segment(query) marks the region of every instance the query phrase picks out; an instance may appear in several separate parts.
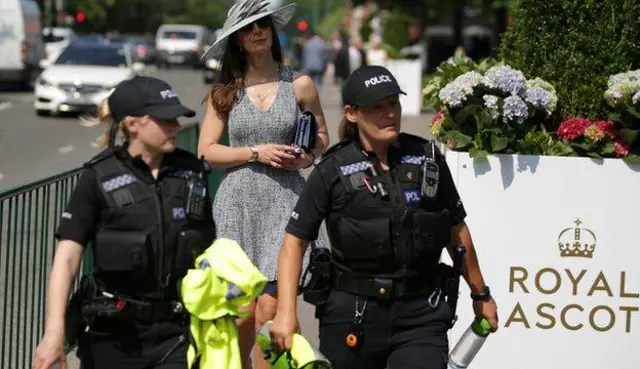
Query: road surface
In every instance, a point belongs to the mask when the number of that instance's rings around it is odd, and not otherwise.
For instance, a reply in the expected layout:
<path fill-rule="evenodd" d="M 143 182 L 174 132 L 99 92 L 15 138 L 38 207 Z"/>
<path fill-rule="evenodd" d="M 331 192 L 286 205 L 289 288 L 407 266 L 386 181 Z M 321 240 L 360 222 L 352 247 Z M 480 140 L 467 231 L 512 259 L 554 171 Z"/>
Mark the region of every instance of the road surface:
<path fill-rule="evenodd" d="M 38 117 L 33 110 L 33 94 L 24 92 L 17 92 L 9 86 L 1 86 L 0 91 L 0 166 L 0 191 L 71 169 L 79 166 L 98 151 L 93 145 L 94 141 L 103 132 L 104 127 L 88 128 L 81 126 L 77 116 L 53 117 Z M 168 71 L 149 70 L 148 74 L 165 79 L 177 92 L 182 102 L 197 111 L 197 117 L 183 122 L 202 119 L 204 109 L 201 102 L 208 88 L 202 83 L 200 71 L 172 69 Z M 341 118 L 339 89 L 327 78 L 320 91 L 321 101 L 326 117 L 332 143 L 337 142 L 337 129 Z M 299 314 L 303 333 L 313 344 L 317 344 L 317 325 L 312 307 L 301 301 Z M 417 117 L 407 117 L 403 119 L 402 131 L 428 137 L 428 124 L 431 116 L 427 114 Z M 71 355 L 71 368 L 78 368 L 77 360 Z M 0 285 L 5 285 L 4 272 L 0 277 Z"/>

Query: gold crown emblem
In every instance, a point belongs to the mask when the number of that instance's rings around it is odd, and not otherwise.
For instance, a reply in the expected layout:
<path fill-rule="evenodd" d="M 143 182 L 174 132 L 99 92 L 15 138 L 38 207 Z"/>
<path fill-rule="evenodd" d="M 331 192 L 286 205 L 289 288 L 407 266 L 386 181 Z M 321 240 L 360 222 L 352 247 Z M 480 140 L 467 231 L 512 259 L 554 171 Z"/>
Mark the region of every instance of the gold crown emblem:
<path fill-rule="evenodd" d="M 580 228 L 580 224 L 583 223 L 579 218 L 575 220 L 576 228 L 566 228 L 561 231 L 558 237 L 558 244 L 561 257 L 575 257 L 592 258 L 596 247 L 596 236 L 592 231 L 586 228 Z"/>

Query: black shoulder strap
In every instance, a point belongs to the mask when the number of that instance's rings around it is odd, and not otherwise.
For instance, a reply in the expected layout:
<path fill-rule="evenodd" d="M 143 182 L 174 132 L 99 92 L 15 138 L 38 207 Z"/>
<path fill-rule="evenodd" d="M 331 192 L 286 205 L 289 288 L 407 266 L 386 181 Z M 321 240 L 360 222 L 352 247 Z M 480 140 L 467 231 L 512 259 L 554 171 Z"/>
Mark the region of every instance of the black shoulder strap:
<path fill-rule="evenodd" d="M 114 155 L 91 165 L 97 174 L 97 184 L 107 203 L 111 209 L 116 209 L 118 205 L 122 206 L 135 202 L 133 194 L 129 191 L 118 191 L 124 187 L 139 181 L 137 177 L 120 162 Z"/>
<path fill-rule="evenodd" d="M 114 156 L 114 152 L 111 148 L 107 148 L 93 157 L 87 162 L 86 162 L 82 165 L 86 168 L 90 168 L 99 163 L 102 161 Z"/>
<path fill-rule="evenodd" d="M 328 157 L 332 155 L 339 150 L 348 145 L 352 143 L 353 142 L 349 140 L 345 140 L 337 143 L 333 145 L 326 149 L 321 158 L 320 161 L 321 162 L 324 160 Z"/>

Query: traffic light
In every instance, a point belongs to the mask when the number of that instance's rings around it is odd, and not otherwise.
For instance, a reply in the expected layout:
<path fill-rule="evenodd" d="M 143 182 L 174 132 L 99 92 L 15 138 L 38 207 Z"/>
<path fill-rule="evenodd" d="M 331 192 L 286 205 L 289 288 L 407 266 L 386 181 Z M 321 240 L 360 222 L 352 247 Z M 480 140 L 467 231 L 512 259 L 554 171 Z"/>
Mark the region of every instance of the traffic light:
<path fill-rule="evenodd" d="M 79 23 L 81 23 L 85 21 L 86 19 L 86 14 L 83 12 L 80 11 L 76 13 L 76 21 Z"/>
<path fill-rule="evenodd" d="M 307 21 L 305 20 L 300 20 L 297 25 L 297 28 L 299 32 L 305 32 L 307 31 L 309 26 Z"/>

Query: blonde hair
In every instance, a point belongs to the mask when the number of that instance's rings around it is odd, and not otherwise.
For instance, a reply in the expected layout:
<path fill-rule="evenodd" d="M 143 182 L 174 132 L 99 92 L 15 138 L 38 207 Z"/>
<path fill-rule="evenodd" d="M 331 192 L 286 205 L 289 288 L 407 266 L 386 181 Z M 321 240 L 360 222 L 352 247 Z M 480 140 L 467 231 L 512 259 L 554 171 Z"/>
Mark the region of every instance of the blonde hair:
<path fill-rule="evenodd" d="M 104 99 L 98 107 L 96 116 L 83 116 L 80 118 L 82 126 L 89 127 L 93 127 L 104 124 L 108 125 L 108 127 L 104 133 L 96 139 L 95 146 L 100 149 L 102 149 L 114 145 L 117 138 L 120 137 L 128 138 L 128 133 L 125 129 L 122 121 L 118 122 L 114 122 L 108 105 L 108 100 Z"/>

